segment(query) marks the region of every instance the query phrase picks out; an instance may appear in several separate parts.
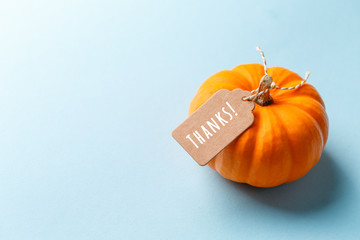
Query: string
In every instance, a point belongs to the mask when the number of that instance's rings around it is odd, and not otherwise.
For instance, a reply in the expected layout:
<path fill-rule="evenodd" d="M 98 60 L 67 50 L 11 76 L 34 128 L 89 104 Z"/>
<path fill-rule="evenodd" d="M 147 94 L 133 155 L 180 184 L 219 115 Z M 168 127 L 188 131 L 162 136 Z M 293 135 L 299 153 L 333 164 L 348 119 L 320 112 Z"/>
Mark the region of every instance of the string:
<path fill-rule="evenodd" d="M 256 49 L 261 55 L 263 62 L 265 75 L 268 75 L 267 70 L 267 66 L 266 59 L 264 53 L 261 48 L 257 46 Z"/>
<path fill-rule="evenodd" d="M 277 86 L 275 82 L 273 82 L 271 83 L 271 87 L 262 91 L 258 92 L 259 88 L 250 91 L 251 95 L 242 99 L 245 101 L 247 100 L 251 100 L 250 101 L 259 96 L 265 93 L 271 89 L 288 90 L 294 90 L 300 87 L 307 81 L 310 74 L 310 72 L 306 72 L 305 77 L 300 83 L 295 86 L 289 87 L 283 87 Z M 256 49 L 259 53 L 260 52 L 263 62 L 265 75 L 268 75 L 267 71 L 267 67 L 266 60 L 264 53 L 260 47 L 256 47 Z"/>

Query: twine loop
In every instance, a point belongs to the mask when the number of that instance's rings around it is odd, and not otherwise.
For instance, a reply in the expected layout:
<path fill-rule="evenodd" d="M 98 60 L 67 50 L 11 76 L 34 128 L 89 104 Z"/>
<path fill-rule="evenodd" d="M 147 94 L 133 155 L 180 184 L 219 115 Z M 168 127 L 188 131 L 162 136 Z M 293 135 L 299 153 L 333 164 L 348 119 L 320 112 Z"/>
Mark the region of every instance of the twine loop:
<path fill-rule="evenodd" d="M 251 101 L 255 99 L 257 97 L 267 92 L 272 89 L 287 90 L 294 90 L 302 86 L 307 81 L 310 74 L 310 72 L 306 72 L 305 77 L 300 83 L 295 86 L 289 87 L 283 87 L 277 86 L 275 82 L 272 82 L 270 88 L 268 88 L 262 91 L 258 92 L 259 90 L 259 88 L 255 89 L 249 92 L 253 95 L 251 95 L 243 98 L 244 101 L 248 100 Z M 266 60 L 264 53 L 260 47 L 256 47 L 256 49 L 261 55 L 263 62 L 265 75 L 268 75 L 267 71 L 267 67 Z"/>

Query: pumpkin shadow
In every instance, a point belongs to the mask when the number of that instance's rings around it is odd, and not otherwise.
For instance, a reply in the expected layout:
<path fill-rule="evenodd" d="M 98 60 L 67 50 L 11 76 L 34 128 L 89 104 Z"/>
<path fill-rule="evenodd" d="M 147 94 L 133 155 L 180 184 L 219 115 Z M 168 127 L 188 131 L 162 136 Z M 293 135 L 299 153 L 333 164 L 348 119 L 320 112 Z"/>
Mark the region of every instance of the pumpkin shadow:
<path fill-rule="evenodd" d="M 336 165 L 332 157 L 328 152 L 324 151 L 320 160 L 314 168 L 309 171 L 306 175 L 297 181 L 272 188 L 259 188 L 244 184 L 231 182 L 231 185 L 244 192 L 249 196 L 258 201 L 273 207 L 293 212 L 305 212 L 318 210 L 328 205 L 337 199 L 336 198 L 341 196 L 341 194 L 337 194 L 339 187 L 339 178 Z"/>

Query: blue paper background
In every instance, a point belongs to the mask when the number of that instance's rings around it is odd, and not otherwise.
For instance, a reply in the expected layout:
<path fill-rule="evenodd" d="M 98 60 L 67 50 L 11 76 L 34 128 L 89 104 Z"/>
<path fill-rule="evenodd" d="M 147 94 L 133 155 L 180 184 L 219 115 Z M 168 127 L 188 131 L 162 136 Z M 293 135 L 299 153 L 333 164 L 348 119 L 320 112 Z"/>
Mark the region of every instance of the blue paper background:
<path fill-rule="evenodd" d="M 360 234 L 360 157 L 359 136 L 360 4 L 355 1 L 167 1 L 94 1 L 74 0 L 52 1 L 14 1 L 0 2 L 0 239 L 49 239 L 53 240 L 108 239 L 358 239 Z M 224 180 L 208 167 L 199 167 L 171 137 L 171 131 L 186 118 L 189 103 L 201 83 L 214 73 L 243 63 L 262 62 L 255 49 L 257 45 L 262 47 L 267 57 L 269 66 L 283 66 L 302 75 L 309 70 L 313 71 L 308 81 L 317 88 L 325 101 L 330 121 L 330 136 L 323 156 L 318 165 L 299 181 L 272 189 L 258 189 Z"/>

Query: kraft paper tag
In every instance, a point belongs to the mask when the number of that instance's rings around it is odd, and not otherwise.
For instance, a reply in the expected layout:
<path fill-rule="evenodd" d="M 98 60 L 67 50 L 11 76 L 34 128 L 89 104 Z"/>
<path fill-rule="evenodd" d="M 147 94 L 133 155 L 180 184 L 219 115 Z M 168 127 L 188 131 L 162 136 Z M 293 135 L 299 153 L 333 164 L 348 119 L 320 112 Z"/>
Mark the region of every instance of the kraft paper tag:
<path fill-rule="evenodd" d="M 249 91 L 244 91 L 240 89 L 236 89 L 232 91 L 222 89 L 217 92 L 182 123 L 172 132 L 172 135 L 175 139 L 191 156 L 199 165 L 204 166 L 223 149 L 248 128 L 250 127 L 254 120 L 254 117 L 252 111 L 254 108 L 254 102 L 250 101 L 243 101 L 242 98 L 251 95 Z"/>

